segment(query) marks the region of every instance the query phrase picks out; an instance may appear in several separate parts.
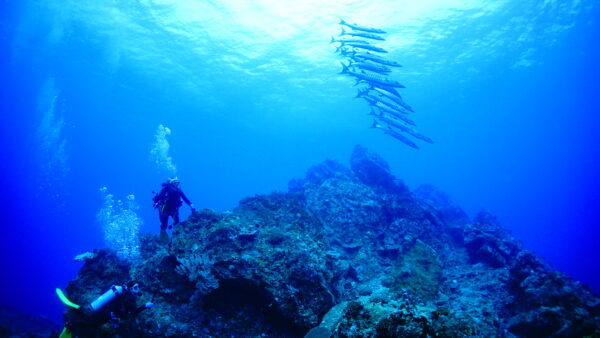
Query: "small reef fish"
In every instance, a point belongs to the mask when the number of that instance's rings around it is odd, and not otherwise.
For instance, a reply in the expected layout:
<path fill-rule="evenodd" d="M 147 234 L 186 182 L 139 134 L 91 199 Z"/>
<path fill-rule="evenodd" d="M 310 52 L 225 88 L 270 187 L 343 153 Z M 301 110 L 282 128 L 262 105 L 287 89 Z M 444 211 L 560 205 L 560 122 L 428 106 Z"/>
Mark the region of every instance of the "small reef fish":
<path fill-rule="evenodd" d="M 389 87 L 405 88 L 405 86 L 401 84 L 397 81 L 378 76 L 378 74 L 368 73 L 364 71 L 356 72 L 349 69 L 345 64 L 341 63 L 343 67 L 341 74 L 348 74 L 353 76 L 360 80 L 364 80 L 368 83 L 377 84 Z"/>
<path fill-rule="evenodd" d="M 390 127 L 385 127 L 379 124 L 375 121 L 374 121 L 371 127 L 371 128 L 382 129 L 384 133 L 389 135 L 395 138 L 409 146 L 416 149 L 420 148 L 413 142 L 398 132 L 394 130 Z"/>
<path fill-rule="evenodd" d="M 356 32 L 352 31 L 346 32 L 342 27 L 340 35 L 338 36 L 343 36 L 345 35 L 357 37 L 360 37 L 374 40 L 385 41 L 385 39 L 379 35 L 361 32 Z"/>
<path fill-rule="evenodd" d="M 340 25 L 344 25 L 356 31 L 361 31 L 371 33 L 382 34 L 386 33 L 386 32 L 380 29 L 373 28 L 367 27 L 359 26 L 355 24 L 350 24 L 346 22 L 342 19 L 341 18 L 339 23 Z"/>
<path fill-rule="evenodd" d="M 342 47 L 347 46 L 348 46 L 361 49 L 368 50 L 380 53 L 388 53 L 385 49 L 367 44 L 353 43 L 345 43 L 343 41 L 336 51 L 341 49 Z"/>

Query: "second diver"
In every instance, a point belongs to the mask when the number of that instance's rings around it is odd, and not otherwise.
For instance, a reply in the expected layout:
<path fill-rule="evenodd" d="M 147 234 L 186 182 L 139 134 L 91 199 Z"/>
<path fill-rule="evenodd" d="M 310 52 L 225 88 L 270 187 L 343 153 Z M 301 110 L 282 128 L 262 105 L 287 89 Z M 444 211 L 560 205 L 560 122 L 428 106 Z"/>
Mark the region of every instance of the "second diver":
<path fill-rule="evenodd" d="M 169 178 L 165 183 L 163 183 L 160 192 L 153 197 L 154 208 L 158 209 L 161 229 L 160 236 L 161 239 L 168 242 L 169 237 L 166 231 L 167 229 L 169 216 L 173 219 L 173 224 L 169 228 L 179 223 L 179 209 L 182 204 L 182 200 L 190 207 L 192 212 L 195 210 L 193 205 L 180 188 L 179 189 L 180 182 L 177 177 Z"/>

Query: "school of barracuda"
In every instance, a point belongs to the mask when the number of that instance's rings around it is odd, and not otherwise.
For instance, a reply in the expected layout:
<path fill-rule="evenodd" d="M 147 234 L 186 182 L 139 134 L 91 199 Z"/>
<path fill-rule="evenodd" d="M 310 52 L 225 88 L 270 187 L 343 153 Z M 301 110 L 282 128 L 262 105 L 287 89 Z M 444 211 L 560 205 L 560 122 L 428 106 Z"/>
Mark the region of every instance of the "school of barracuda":
<path fill-rule="evenodd" d="M 361 26 L 348 23 L 341 19 L 339 23 L 342 27 L 339 39 L 331 38 L 331 43 L 340 43 L 335 52 L 347 58 L 347 64 L 342 61 L 342 73 L 354 77 L 357 85 L 362 84 L 366 85 L 359 88 L 356 97 L 364 99 L 371 107 L 370 113 L 374 118 L 372 128 L 379 129 L 409 146 L 418 149 L 419 147 L 408 136 L 430 143 L 434 143 L 431 139 L 421 134 L 414 128 L 415 124 L 408 116 L 415 111 L 404 101 L 397 89 L 406 87 L 397 81 L 388 78 L 394 68 L 402 67 L 399 63 L 384 58 L 379 55 L 389 53 L 384 49 L 373 44 L 379 41 L 386 41 L 383 36 L 386 32 L 380 29 Z"/>

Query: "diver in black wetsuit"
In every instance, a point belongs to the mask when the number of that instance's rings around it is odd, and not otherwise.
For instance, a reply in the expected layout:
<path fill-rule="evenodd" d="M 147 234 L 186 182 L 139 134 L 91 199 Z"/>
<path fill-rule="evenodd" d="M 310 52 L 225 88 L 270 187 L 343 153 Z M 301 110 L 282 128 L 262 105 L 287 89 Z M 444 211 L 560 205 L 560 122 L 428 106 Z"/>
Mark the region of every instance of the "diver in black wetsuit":
<path fill-rule="evenodd" d="M 59 338 L 94 337 L 102 337 L 108 335 L 107 328 L 102 328 L 105 323 L 111 323 L 113 327 L 119 333 L 129 337 L 127 330 L 132 328 L 118 326 L 119 322 L 133 317 L 141 312 L 145 309 L 153 307 L 153 303 L 149 302 L 137 307 L 137 299 L 141 295 L 139 284 L 133 280 L 124 285 L 113 285 L 109 290 L 92 302 L 83 306 L 79 306 L 68 301 L 71 305 L 77 308 L 71 308 L 65 315 L 65 328 Z"/>
<path fill-rule="evenodd" d="M 154 208 L 157 208 L 159 212 L 160 225 L 161 229 L 161 239 L 168 240 L 168 236 L 166 232 L 169 215 L 173 220 L 173 225 L 177 225 L 179 222 L 179 208 L 182 204 L 182 199 L 190 207 L 192 212 L 195 210 L 193 205 L 179 187 L 180 183 L 178 179 L 176 178 L 171 178 L 166 182 L 162 184 L 162 188 L 160 192 L 154 196 L 153 200 L 154 204 Z"/>

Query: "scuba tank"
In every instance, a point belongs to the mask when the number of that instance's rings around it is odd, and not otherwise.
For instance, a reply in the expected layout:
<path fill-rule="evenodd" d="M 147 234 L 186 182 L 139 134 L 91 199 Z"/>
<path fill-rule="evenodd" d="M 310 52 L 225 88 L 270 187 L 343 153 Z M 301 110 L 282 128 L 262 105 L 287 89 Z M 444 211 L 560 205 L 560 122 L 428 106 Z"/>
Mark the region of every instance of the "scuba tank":
<path fill-rule="evenodd" d="M 102 295 L 92 302 L 89 306 L 90 310 L 95 311 L 97 311 L 103 307 L 111 301 L 118 295 L 122 294 L 123 292 L 123 287 L 114 285 L 111 288 Z"/>

